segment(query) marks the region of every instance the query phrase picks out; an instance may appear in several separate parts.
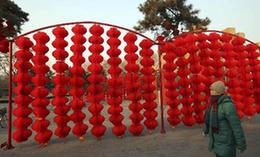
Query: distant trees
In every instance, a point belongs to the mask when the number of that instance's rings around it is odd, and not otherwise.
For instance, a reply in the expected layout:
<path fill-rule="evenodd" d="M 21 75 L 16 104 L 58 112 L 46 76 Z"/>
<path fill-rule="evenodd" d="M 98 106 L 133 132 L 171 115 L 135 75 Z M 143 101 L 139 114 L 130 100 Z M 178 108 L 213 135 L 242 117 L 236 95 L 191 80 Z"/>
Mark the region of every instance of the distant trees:
<path fill-rule="evenodd" d="M 144 14 L 144 18 L 141 20 L 139 20 L 137 25 L 133 28 L 141 32 L 150 31 L 156 35 L 161 35 L 162 33 L 165 37 L 170 38 L 177 35 L 182 31 L 191 31 L 203 29 L 207 29 L 207 26 L 210 22 L 209 18 L 198 18 L 199 9 L 193 9 L 192 4 L 186 4 L 186 0 L 147 0 L 139 6 L 139 11 Z"/>

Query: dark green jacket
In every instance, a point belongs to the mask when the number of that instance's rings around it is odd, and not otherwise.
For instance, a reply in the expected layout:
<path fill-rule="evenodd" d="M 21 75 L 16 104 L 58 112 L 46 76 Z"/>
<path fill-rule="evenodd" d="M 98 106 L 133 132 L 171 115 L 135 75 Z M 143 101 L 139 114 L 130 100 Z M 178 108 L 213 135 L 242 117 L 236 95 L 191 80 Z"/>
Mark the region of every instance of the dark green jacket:
<path fill-rule="evenodd" d="M 210 123 L 209 126 L 205 126 L 204 128 L 204 132 L 205 134 L 209 134 L 209 150 L 212 151 L 220 156 L 227 157 L 235 157 L 236 153 L 236 148 L 243 151 L 246 149 L 246 143 L 244 134 L 239 117 L 238 117 L 236 109 L 230 97 L 231 96 L 224 95 L 219 98 L 218 103 L 218 113 L 219 129 L 219 133 L 213 133 L 211 128 L 212 128 Z M 210 116 L 212 114 L 212 110 L 211 112 Z"/>

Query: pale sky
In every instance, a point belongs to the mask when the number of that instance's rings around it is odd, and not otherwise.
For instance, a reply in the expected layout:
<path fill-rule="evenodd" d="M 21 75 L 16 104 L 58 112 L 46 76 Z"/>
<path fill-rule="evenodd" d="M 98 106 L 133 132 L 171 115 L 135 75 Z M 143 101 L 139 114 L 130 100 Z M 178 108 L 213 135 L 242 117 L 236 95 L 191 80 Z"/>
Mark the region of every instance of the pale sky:
<path fill-rule="evenodd" d="M 29 17 L 30 21 L 22 26 L 23 32 L 24 33 L 37 28 L 41 27 L 65 22 L 84 21 L 95 21 L 108 23 L 126 27 L 131 29 L 143 16 L 138 9 L 139 4 L 144 2 L 144 0 L 14 0 L 22 9 L 30 14 Z M 235 27 L 237 32 L 244 32 L 249 40 L 256 41 L 254 42 L 260 41 L 260 0 L 189 0 L 186 2 L 193 4 L 195 9 L 201 9 L 200 17 L 209 17 L 212 21 L 208 29 L 218 30 L 222 30 L 227 27 Z M 150 35 L 151 39 L 152 35 Z"/>

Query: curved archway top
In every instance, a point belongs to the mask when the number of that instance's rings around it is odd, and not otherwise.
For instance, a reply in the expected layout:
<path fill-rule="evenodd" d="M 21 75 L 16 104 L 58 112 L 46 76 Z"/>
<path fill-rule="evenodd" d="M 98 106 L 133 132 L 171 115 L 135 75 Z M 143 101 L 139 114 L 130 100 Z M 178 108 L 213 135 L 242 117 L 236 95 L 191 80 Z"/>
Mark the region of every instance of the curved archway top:
<path fill-rule="evenodd" d="M 81 21 L 77 22 L 71 22 L 56 24 L 43 27 L 36 29 L 33 30 L 22 34 L 14 38 L 14 40 L 22 36 L 24 36 L 40 31 L 60 26 L 64 26 L 80 24 L 91 24 L 96 25 L 94 24 L 105 26 L 112 27 L 127 31 L 135 34 L 151 41 L 155 44 L 157 44 L 157 42 L 150 38 L 136 31 L 120 26 L 107 23 L 98 22 L 94 21 Z"/>
<path fill-rule="evenodd" d="M 260 51 L 260 46 L 258 45 L 254 42 L 248 39 L 235 34 L 230 33 L 222 31 L 214 30 L 202 30 L 204 31 L 194 32 L 184 32 L 179 35 L 172 38 L 172 39 L 176 39 L 176 38 L 184 36 L 189 34 L 193 34 L 208 33 L 214 33 L 227 34 L 234 37 L 237 37 L 245 39 L 245 41 L 247 41 L 249 43 L 254 44 Z"/>
<path fill-rule="evenodd" d="M 57 24 L 47 26 L 36 29 L 33 30 L 22 34 L 14 38 L 14 40 L 22 36 L 24 36 L 40 31 L 47 29 L 56 27 L 61 26 L 73 25 L 80 24 L 96 24 L 111 27 L 117 28 L 123 30 L 134 33 L 135 34 L 151 41 L 155 44 L 160 44 L 160 41 L 159 43 L 156 41 L 138 32 L 131 29 L 130 29 L 120 26 L 107 23 L 100 22 L 94 21 L 80 21 L 76 22 L 69 22 Z M 230 33 L 216 30 L 202 30 L 204 31 L 194 32 L 184 32 L 179 35 L 172 38 L 172 39 L 176 39 L 176 38 L 189 34 L 193 33 L 191 34 L 210 33 L 216 33 L 227 34 L 235 37 L 239 37 L 245 39 L 245 41 L 249 42 L 249 43 L 253 44 L 258 47 L 259 51 L 260 50 L 260 46 L 258 45 L 254 42 L 246 38 L 239 36 L 235 34 Z"/>

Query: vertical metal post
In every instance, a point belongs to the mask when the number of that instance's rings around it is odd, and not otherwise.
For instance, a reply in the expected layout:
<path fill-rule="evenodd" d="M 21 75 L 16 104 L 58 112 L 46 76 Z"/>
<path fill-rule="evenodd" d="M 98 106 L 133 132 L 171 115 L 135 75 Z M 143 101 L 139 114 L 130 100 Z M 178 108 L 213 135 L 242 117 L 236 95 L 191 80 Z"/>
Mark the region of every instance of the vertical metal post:
<path fill-rule="evenodd" d="M 12 145 L 12 100 L 13 102 L 12 97 L 12 69 L 13 71 L 12 62 L 13 49 L 12 44 L 13 46 L 13 42 L 11 39 L 9 42 L 9 89 L 8 106 L 8 139 L 6 147 L 6 149 L 10 149 L 15 148 Z"/>
<path fill-rule="evenodd" d="M 162 53 L 160 48 L 161 44 L 161 41 L 158 46 L 158 50 L 159 64 L 159 69 L 158 67 L 160 78 L 160 101 L 161 117 L 161 128 L 160 132 L 162 133 L 166 133 L 164 125 L 164 109 L 163 94 L 164 90 L 163 92 L 163 83 L 162 70 L 161 57 L 161 53 Z"/>

